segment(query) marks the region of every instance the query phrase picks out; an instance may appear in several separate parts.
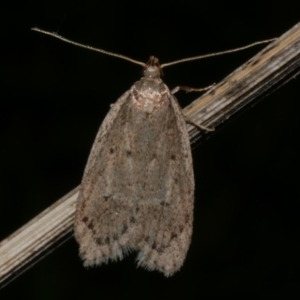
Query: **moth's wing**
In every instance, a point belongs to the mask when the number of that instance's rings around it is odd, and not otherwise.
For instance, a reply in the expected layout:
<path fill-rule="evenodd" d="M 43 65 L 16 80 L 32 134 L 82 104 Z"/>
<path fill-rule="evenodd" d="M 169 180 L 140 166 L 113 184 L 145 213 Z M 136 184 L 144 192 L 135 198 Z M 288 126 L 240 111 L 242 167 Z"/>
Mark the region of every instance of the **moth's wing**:
<path fill-rule="evenodd" d="M 123 122 L 124 114 L 120 115 L 120 111 L 124 110 L 124 106 L 128 105 L 130 95 L 130 91 L 126 91 L 113 105 L 101 125 L 91 150 L 90 155 L 84 173 L 77 202 L 75 217 L 74 229 L 75 237 L 80 246 L 80 255 L 84 261 L 84 266 L 90 266 L 108 262 L 109 259 L 113 260 L 122 259 L 124 251 L 129 250 L 129 245 L 125 245 L 122 250 L 120 244 L 113 242 L 119 239 L 119 234 L 113 233 L 113 225 L 118 230 L 126 230 L 121 228 L 122 224 L 115 225 L 111 219 L 119 215 L 114 206 L 110 198 L 113 194 L 113 180 L 110 180 L 110 175 L 109 168 L 117 168 L 117 160 L 113 157 L 117 154 L 113 152 L 120 142 L 118 139 L 123 129 L 117 128 L 120 122 Z M 119 122 L 115 123 L 117 118 L 119 118 Z"/>
<path fill-rule="evenodd" d="M 154 203 L 148 207 L 148 222 L 145 226 L 145 233 L 143 239 L 140 243 L 140 251 L 138 257 L 138 264 L 150 270 L 156 269 L 168 276 L 179 270 L 183 263 L 189 247 L 192 233 L 194 194 L 194 178 L 190 142 L 186 124 L 182 110 L 173 94 L 168 94 L 171 106 L 167 112 L 163 122 L 161 119 L 161 130 L 165 133 L 160 136 L 165 140 L 160 142 L 160 146 L 166 145 L 164 151 L 165 155 L 161 155 L 162 161 L 158 162 L 164 166 L 160 171 L 165 189 L 164 193 L 165 199 L 160 199 L 160 203 Z"/>
<path fill-rule="evenodd" d="M 139 264 L 149 269 L 156 269 L 169 276 L 179 269 L 183 263 L 190 243 L 192 229 L 193 211 L 194 184 L 192 162 L 189 139 L 183 114 L 174 97 L 169 93 L 163 96 L 167 98 L 163 105 L 154 113 L 148 114 L 139 109 L 130 93 L 125 93 L 114 105 L 101 126 L 91 151 L 82 181 L 75 218 L 75 236 L 80 245 L 80 253 L 86 266 L 100 264 L 109 260 L 121 259 L 131 249 L 139 251 L 138 260 Z"/>

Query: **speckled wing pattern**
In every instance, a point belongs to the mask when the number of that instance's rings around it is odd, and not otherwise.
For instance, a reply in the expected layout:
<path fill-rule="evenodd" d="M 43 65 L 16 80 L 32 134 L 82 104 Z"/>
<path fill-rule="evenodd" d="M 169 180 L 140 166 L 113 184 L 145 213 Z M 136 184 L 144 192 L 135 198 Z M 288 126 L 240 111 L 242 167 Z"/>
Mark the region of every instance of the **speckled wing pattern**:
<path fill-rule="evenodd" d="M 192 231 L 194 192 L 194 180 L 190 144 L 186 125 L 182 111 L 175 98 L 160 78 L 151 75 L 155 68 L 151 69 L 147 69 L 143 78 L 134 84 L 130 90 L 124 93 L 112 107 L 100 128 L 92 148 L 85 170 L 78 199 L 75 220 L 75 236 L 80 246 L 80 254 L 86 266 L 100 265 L 115 260 L 120 260 L 130 251 L 138 251 L 137 264 L 149 270 L 158 270 L 169 276 L 181 268 L 190 244 Z"/>

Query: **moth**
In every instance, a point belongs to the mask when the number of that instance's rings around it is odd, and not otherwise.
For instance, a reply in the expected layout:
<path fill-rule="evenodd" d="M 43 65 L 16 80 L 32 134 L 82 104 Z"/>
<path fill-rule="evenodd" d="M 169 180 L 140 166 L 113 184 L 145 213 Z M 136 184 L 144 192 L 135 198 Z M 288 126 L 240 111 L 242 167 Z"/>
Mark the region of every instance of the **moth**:
<path fill-rule="evenodd" d="M 190 143 L 186 124 L 187 120 L 173 94 L 180 88 L 176 88 L 171 92 L 161 79 L 161 69 L 172 64 L 228 53 L 248 48 L 267 41 L 257 42 L 247 46 L 227 51 L 194 57 L 160 65 L 158 59 L 151 56 L 147 64 L 142 63 L 123 56 L 74 42 L 53 33 L 36 28 L 31 29 L 52 36 L 69 43 L 130 61 L 144 67 L 144 76 L 138 81 L 115 102 L 101 125 L 92 148 L 84 173 L 77 202 L 74 229 L 75 237 L 80 246 L 80 255 L 84 262 L 84 266 L 94 266 L 111 261 L 122 260 L 130 251 L 138 251 L 137 264 L 149 270 L 158 270 L 166 276 L 170 276 L 180 269 L 184 262 L 191 241 L 193 218 L 194 192 L 194 179 Z M 187 121 L 206 131 L 211 131 L 212 129 Z M 181 88 L 190 91 L 195 89 Z"/>
<path fill-rule="evenodd" d="M 161 71 L 157 58 L 151 57 L 144 70 L 144 76 L 117 100 L 102 123 L 94 143 L 85 169 L 77 204 L 74 229 L 76 239 L 80 246 L 80 254 L 86 266 L 100 265 L 111 260 L 121 260 L 130 250 L 138 251 L 137 264 L 149 270 L 159 270 L 169 277 L 182 266 L 191 241 L 193 214 L 194 190 L 194 179 L 190 144 L 185 119 L 176 99 L 160 78 Z"/>

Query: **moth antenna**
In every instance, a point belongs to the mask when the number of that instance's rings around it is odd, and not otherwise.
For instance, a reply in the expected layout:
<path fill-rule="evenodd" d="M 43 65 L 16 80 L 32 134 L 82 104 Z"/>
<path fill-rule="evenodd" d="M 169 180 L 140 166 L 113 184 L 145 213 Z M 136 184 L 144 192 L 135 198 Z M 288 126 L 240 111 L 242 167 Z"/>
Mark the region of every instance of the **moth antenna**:
<path fill-rule="evenodd" d="M 163 64 L 162 63 L 161 68 L 185 62 L 201 59 L 215 56 L 219 56 L 225 54 L 236 52 L 250 48 L 254 46 L 262 44 L 271 42 L 276 40 L 278 38 L 275 38 L 271 39 L 255 42 L 248 45 L 232 49 L 219 52 L 213 53 L 197 56 L 186 58 Z"/>
<path fill-rule="evenodd" d="M 145 63 L 132 59 L 126 56 L 111 52 L 101 49 L 75 42 L 61 36 L 56 33 L 47 31 L 37 28 L 31 28 L 31 30 L 42 33 L 42 34 L 49 35 L 56 38 L 68 43 L 72 44 L 76 46 L 84 48 L 97 52 L 99 52 L 106 55 L 115 57 L 132 62 L 132 63 L 140 65 L 144 67 L 145 67 Z"/>
<path fill-rule="evenodd" d="M 72 41 L 57 34 L 58 33 L 51 32 L 34 27 L 31 30 L 45 34 L 54 37 L 63 41 L 74 45 L 80 47 L 97 52 L 110 56 L 115 57 L 132 62 L 132 63 L 140 65 L 145 68 L 148 65 L 144 63 L 123 55 L 107 51 L 87 45 Z M 177 64 L 190 61 L 197 60 L 210 57 L 219 56 L 225 54 L 236 52 L 247 49 L 253 47 L 257 45 L 268 43 L 276 40 L 277 38 L 270 39 L 256 42 L 255 42 L 248 45 L 232 49 L 219 52 L 213 53 L 197 56 L 186 58 L 163 64 L 159 66 L 161 73 L 163 68 L 166 67 Z"/>

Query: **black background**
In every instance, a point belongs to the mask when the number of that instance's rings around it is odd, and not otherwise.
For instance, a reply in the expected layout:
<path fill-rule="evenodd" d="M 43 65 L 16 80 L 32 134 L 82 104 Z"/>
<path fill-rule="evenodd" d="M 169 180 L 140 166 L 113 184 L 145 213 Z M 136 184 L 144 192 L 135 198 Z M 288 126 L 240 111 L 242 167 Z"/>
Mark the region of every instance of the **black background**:
<path fill-rule="evenodd" d="M 162 63 L 181 58 L 229 49 L 267 38 L 279 36 L 299 21 L 300 1 L 260 1 L 256 2 L 210 1 L 60 1 L 11 2 L 0 9 L 0 75 L 0 167 L 0 240 L 6 237 L 79 184 L 90 149 L 98 129 L 109 108 L 142 74 L 140 66 L 73 46 L 29 30 L 35 26 L 57 33 L 73 40 L 123 54 L 145 62 L 151 54 L 159 57 Z M 295 78 L 281 89 L 222 127 L 220 131 L 206 142 L 193 150 L 196 185 L 194 230 L 191 246 L 182 269 L 168 280 L 159 272 L 150 272 L 136 267 L 134 254 L 122 261 L 88 270 L 83 267 L 78 255 L 78 246 L 73 238 L 0 291 L 0 299 L 71 299 L 75 298 L 96 299 L 160 299 L 170 297 L 212 299 L 299 299 L 300 288 L 299 153 L 299 78 Z M 164 81 L 171 88 L 180 85 L 203 87 L 219 81 L 259 51 L 262 46 L 238 53 L 174 66 L 164 70 Z M 199 95 L 176 95 L 183 108 Z"/>

